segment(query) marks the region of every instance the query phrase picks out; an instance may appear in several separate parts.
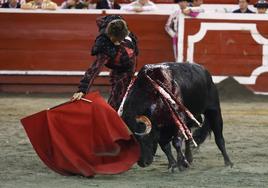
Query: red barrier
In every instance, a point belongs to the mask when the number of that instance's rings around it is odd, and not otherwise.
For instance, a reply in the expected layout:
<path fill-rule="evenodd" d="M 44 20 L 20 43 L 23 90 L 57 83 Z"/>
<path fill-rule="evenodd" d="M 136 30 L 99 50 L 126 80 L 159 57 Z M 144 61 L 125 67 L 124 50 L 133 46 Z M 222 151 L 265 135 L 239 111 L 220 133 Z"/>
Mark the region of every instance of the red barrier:
<path fill-rule="evenodd" d="M 33 13 L 0 13 L 0 20 L 1 24 L 0 33 L 0 70 L 41 70 L 64 71 L 85 71 L 90 65 L 95 60 L 90 54 L 90 50 L 98 33 L 95 21 L 99 14 L 55 14 Z M 151 15 L 123 15 L 127 21 L 130 29 L 138 36 L 140 53 L 138 60 L 138 70 L 145 64 L 159 63 L 165 61 L 173 61 L 173 53 L 170 39 L 163 27 L 168 17 L 167 15 L 161 15 L 157 16 Z M 0 91 L 8 91 L 12 84 L 20 83 L 30 85 L 36 84 L 61 85 L 77 85 L 81 76 L 66 76 L 31 76 L 31 79 L 24 80 L 26 76 L 0 76 Z M 108 85 L 107 79 L 100 78 L 96 83 L 102 85 Z"/>

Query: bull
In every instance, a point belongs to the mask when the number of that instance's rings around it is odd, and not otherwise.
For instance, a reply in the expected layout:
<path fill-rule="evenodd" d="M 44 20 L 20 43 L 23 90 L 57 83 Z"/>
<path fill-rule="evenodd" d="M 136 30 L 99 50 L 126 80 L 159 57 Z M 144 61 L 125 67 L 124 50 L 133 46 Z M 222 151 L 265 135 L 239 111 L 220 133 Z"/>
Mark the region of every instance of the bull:
<path fill-rule="evenodd" d="M 211 130 L 214 134 L 216 143 L 222 154 L 226 166 L 231 166 L 233 165 L 226 151 L 225 142 L 223 135 L 223 123 L 218 93 L 217 89 L 209 72 L 204 67 L 194 63 L 165 63 L 146 65 L 140 70 L 134 82 L 127 92 L 119 110 L 120 115 L 130 129 L 134 134 L 141 147 L 141 155 L 137 165 L 145 167 L 152 163 L 156 150 L 158 144 L 166 155 L 168 160 L 168 168 L 173 170 L 176 168 L 188 167 L 192 160 L 192 156 L 190 147 L 192 142 L 197 145 L 202 144 Z M 189 129 L 195 126 L 197 120 L 202 121 L 201 114 L 204 118 L 202 127 L 197 129 L 192 136 L 188 132 L 188 137 L 179 129 L 178 124 L 187 126 L 184 130 Z M 177 151 L 177 161 L 172 154 L 170 142 Z M 182 152 L 182 142 L 186 137 L 186 150 Z M 171 101 L 178 101 L 182 104 L 180 105 Z M 178 119 L 174 120 L 175 115 Z M 187 112 L 191 113 L 190 116 Z M 174 98 L 171 100 L 171 96 Z"/>

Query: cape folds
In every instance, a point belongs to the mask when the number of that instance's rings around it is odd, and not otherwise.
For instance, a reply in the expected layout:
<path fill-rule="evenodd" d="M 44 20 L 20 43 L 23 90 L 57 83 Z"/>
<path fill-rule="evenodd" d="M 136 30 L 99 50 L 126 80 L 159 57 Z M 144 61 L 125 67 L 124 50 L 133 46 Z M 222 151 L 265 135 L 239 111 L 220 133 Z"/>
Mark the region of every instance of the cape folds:
<path fill-rule="evenodd" d="M 105 101 L 97 91 L 86 95 L 84 98 L 93 102 L 81 100 L 72 102 L 68 102 L 47 110 L 45 110 L 24 118 L 21 121 L 30 140 L 36 152 L 43 162 L 52 170 L 63 175 L 74 175 L 93 176 L 96 174 L 115 174 L 123 172 L 129 169 L 139 159 L 140 153 L 139 145 L 123 121 L 113 109 Z"/>

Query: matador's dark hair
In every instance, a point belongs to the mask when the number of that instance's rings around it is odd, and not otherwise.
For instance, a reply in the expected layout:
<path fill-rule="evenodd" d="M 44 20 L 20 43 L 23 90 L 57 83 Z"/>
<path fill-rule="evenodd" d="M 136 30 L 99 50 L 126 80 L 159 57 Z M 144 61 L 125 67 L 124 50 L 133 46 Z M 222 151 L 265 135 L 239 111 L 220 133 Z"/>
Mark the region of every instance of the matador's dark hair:
<path fill-rule="evenodd" d="M 121 19 L 117 19 L 112 21 L 108 24 L 106 31 L 107 35 L 110 36 L 114 37 L 120 40 L 123 40 L 129 33 L 129 31 L 127 25 L 125 21 Z"/>

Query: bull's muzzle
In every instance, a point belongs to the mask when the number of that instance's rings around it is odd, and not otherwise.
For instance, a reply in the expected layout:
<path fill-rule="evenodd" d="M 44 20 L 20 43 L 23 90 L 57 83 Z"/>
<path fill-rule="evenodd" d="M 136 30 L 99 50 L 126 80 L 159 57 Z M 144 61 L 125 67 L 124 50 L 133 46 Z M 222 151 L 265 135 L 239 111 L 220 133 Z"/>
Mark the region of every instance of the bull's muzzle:
<path fill-rule="evenodd" d="M 141 123 L 145 125 L 145 127 L 146 127 L 144 132 L 140 133 L 135 132 L 135 135 L 142 136 L 148 135 L 151 131 L 152 129 L 152 124 L 149 118 L 143 115 L 138 116 L 136 117 L 136 121 L 137 123 Z"/>

